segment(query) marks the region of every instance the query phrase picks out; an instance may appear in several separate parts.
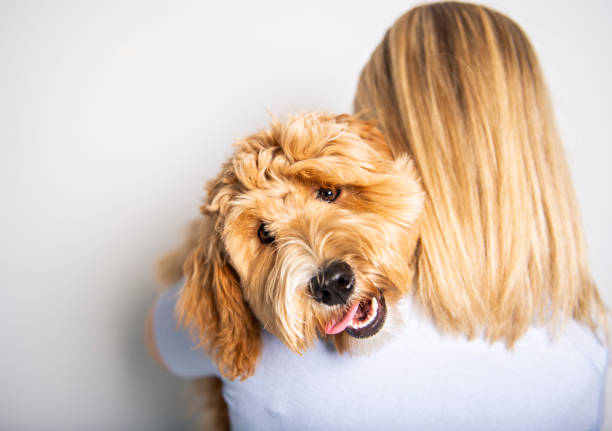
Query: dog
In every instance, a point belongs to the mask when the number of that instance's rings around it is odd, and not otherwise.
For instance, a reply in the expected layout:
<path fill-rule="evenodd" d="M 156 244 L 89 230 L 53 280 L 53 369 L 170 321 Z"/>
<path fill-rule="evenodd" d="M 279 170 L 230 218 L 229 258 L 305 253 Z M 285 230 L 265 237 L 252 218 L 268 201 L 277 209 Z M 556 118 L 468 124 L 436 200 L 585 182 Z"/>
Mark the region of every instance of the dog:
<path fill-rule="evenodd" d="M 408 293 L 413 282 L 418 237 L 416 224 L 423 207 L 424 196 L 413 164 L 407 155 L 394 158 L 384 137 L 373 123 L 352 116 L 316 112 L 290 117 L 285 123 L 273 119 L 269 128 L 238 141 L 233 155 L 209 184 L 200 217 L 192 226 L 183 246 L 161 259 L 158 278 L 167 283 L 185 279 L 176 307 L 180 322 L 214 361 L 222 375 L 229 379 L 246 379 L 254 373 L 261 350 L 261 328 L 279 338 L 288 348 L 297 353 L 305 352 L 318 338 L 333 343 L 339 353 L 367 350 L 368 346 L 392 332 L 393 322 L 399 322 L 398 301 Z"/>

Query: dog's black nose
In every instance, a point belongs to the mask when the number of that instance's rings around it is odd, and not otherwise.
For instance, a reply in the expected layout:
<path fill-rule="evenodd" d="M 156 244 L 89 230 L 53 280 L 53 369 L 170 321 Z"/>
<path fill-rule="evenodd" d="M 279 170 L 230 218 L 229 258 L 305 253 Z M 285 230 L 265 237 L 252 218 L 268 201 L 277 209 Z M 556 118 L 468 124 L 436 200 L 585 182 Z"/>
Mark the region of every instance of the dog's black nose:
<path fill-rule="evenodd" d="M 310 287 L 311 293 L 316 300 L 327 305 L 337 305 L 346 303 L 353 290 L 354 275 L 350 266 L 346 263 L 342 261 L 334 261 L 325 266 L 319 273 L 310 280 Z"/>

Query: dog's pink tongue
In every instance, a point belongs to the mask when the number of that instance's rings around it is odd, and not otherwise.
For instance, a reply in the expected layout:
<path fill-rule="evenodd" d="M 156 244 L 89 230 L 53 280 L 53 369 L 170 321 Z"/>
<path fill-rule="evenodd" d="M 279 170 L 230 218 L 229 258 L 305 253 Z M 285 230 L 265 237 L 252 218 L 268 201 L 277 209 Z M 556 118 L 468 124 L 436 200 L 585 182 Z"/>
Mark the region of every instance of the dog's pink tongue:
<path fill-rule="evenodd" d="M 325 330 L 326 334 L 334 335 L 339 333 L 346 329 L 346 328 L 350 323 L 355 315 L 359 306 L 359 302 L 356 302 L 349 310 L 343 319 L 339 322 L 331 321 L 327 323 Z"/>

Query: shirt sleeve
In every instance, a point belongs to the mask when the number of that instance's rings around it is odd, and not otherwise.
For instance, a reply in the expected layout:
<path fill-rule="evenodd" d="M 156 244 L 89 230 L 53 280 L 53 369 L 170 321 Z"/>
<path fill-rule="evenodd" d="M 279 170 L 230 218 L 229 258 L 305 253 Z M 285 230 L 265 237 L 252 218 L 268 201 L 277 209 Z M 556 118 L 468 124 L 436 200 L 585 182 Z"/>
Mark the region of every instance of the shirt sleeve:
<path fill-rule="evenodd" d="M 196 348 L 187 330 L 183 328 L 178 327 L 175 308 L 181 285 L 179 285 L 165 291 L 159 296 L 155 305 L 153 323 L 155 340 L 160 355 L 167 368 L 175 375 L 185 378 L 191 378 L 219 376 L 218 370 L 204 350 Z"/>

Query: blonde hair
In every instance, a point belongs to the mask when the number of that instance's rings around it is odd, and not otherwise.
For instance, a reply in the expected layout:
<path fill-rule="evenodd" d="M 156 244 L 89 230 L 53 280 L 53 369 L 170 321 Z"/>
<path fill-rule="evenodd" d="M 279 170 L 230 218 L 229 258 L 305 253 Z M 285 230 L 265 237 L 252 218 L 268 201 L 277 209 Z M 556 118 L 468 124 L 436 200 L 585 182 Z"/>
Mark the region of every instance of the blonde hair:
<path fill-rule="evenodd" d="M 387 138 L 395 155 L 408 152 L 414 159 L 427 195 L 416 254 L 415 297 L 441 329 L 470 336 L 484 334 L 488 340 L 505 340 L 510 346 L 534 323 L 549 323 L 555 328 L 571 317 L 593 328 L 606 325 L 605 310 L 589 272 L 578 207 L 546 87 L 534 50 L 521 28 L 506 16 L 481 6 L 452 2 L 425 5 L 408 11 L 388 31 L 362 72 L 354 105 L 362 117 L 375 120 Z"/>

